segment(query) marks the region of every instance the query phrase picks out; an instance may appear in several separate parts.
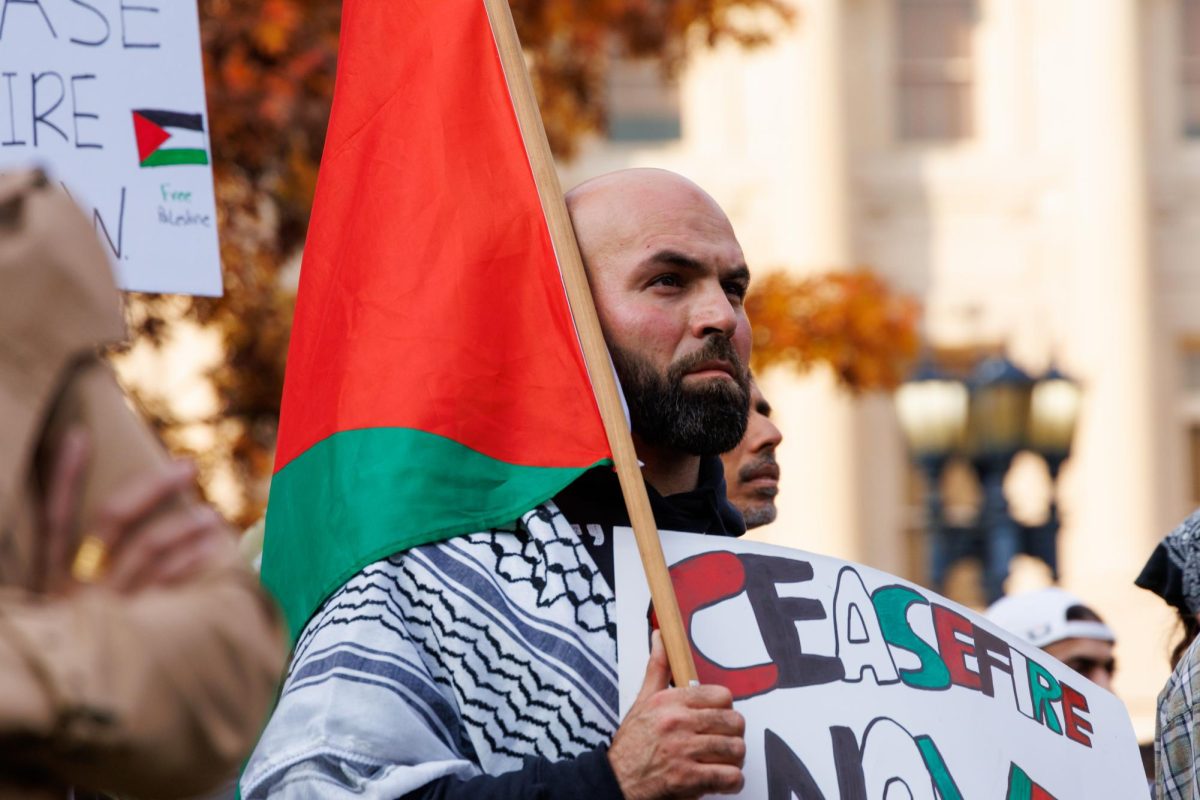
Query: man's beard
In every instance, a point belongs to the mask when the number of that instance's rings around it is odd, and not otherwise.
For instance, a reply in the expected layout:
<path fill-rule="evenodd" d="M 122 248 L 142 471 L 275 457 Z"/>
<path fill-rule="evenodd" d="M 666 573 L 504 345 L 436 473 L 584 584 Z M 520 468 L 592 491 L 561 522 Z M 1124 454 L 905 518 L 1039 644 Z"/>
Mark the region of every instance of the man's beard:
<path fill-rule="evenodd" d="M 672 363 L 664 377 L 639 354 L 610 345 L 613 361 L 628 404 L 633 431 L 648 444 L 665 446 L 692 455 L 716 455 L 733 449 L 741 440 L 747 428 L 749 411 L 750 381 L 748 369 L 740 360 L 729 338 L 712 336 L 701 351 Z M 721 360 L 730 364 L 734 371 L 734 382 L 716 379 L 693 388 L 685 387 L 682 378 L 700 364 L 710 360 Z"/>
<path fill-rule="evenodd" d="M 751 505 L 744 506 L 741 510 L 746 528 L 750 529 L 773 523 L 777 517 L 777 510 L 773 500 L 757 500 Z"/>
<path fill-rule="evenodd" d="M 777 487 L 765 491 L 761 490 L 751 493 L 747 500 L 745 490 L 739 485 L 737 494 L 738 504 L 743 516 L 747 529 L 762 526 L 775 521 L 777 514 L 775 503 Z M 762 454 L 738 469 L 736 477 L 739 484 L 748 483 L 762 476 L 764 470 L 773 470 L 770 474 L 778 476 L 778 465 L 773 450 Z"/>

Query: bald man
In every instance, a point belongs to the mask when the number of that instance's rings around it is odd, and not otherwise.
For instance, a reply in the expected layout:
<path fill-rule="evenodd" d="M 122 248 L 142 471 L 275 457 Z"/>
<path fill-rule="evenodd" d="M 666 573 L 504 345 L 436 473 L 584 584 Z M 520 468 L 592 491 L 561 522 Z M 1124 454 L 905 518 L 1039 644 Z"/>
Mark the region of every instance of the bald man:
<path fill-rule="evenodd" d="M 587 797 L 596 800 L 680 798 L 740 791 L 744 725 L 728 690 L 719 686 L 669 687 L 669 669 L 656 633 L 642 690 L 623 721 L 618 716 L 612 532 L 629 524 L 619 486 L 611 468 L 591 470 L 552 499 L 500 528 L 408 550 L 366 567 L 328 600 L 302 633 L 278 707 L 243 777 L 244 798 L 402 798 L 406 800 Z M 605 336 L 628 403 L 634 440 L 659 528 L 733 537 L 745 532 L 740 513 L 728 503 L 719 454 L 736 446 L 747 427 L 750 331 L 743 305 L 750 275 L 729 220 L 710 196 L 679 175 L 656 170 L 630 170 L 589 181 L 567 197 Z"/>

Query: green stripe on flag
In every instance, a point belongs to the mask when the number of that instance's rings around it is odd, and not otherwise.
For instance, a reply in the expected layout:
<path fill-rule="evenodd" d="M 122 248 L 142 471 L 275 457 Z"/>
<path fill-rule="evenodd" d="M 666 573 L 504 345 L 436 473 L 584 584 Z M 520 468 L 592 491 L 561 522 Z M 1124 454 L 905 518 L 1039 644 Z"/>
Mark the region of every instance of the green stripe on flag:
<path fill-rule="evenodd" d="M 294 640 L 320 603 L 364 566 L 404 549 L 506 524 L 562 490 L 586 470 L 608 461 L 577 468 L 520 466 L 496 460 L 442 436 L 408 428 L 372 428 L 338 433 L 325 439 L 289 463 L 273 478 L 268 509 L 261 578 L 282 605 Z"/>
<path fill-rule="evenodd" d="M 205 165 L 209 163 L 207 153 L 203 148 L 172 148 L 170 149 L 160 149 L 153 152 L 140 162 L 141 167 L 152 167 L 182 165 Z"/>

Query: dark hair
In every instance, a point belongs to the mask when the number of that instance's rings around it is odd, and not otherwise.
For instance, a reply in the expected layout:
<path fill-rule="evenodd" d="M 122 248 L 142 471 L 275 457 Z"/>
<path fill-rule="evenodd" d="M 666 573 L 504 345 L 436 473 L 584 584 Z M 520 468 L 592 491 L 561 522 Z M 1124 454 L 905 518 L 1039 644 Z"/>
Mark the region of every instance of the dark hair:
<path fill-rule="evenodd" d="M 1101 623 L 1103 624 L 1103 621 L 1096 612 L 1084 605 L 1073 605 L 1066 610 L 1065 617 L 1067 621 L 1083 621 Z"/>
<path fill-rule="evenodd" d="M 1195 615 L 1178 610 L 1180 623 L 1184 637 L 1174 648 L 1171 653 L 1170 662 L 1173 670 L 1175 668 L 1192 643 L 1200 632 L 1200 623 Z"/>

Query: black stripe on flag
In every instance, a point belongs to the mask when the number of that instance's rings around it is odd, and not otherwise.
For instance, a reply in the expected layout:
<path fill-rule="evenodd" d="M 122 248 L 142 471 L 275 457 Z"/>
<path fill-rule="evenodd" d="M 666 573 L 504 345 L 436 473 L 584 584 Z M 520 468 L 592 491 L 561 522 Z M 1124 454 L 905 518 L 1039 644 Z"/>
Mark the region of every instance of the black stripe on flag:
<path fill-rule="evenodd" d="M 204 129 L 203 118 L 202 114 L 194 114 L 155 109 L 134 109 L 132 112 L 140 115 L 149 121 L 164 128 L 178 128 L 202 132 Z"/>

